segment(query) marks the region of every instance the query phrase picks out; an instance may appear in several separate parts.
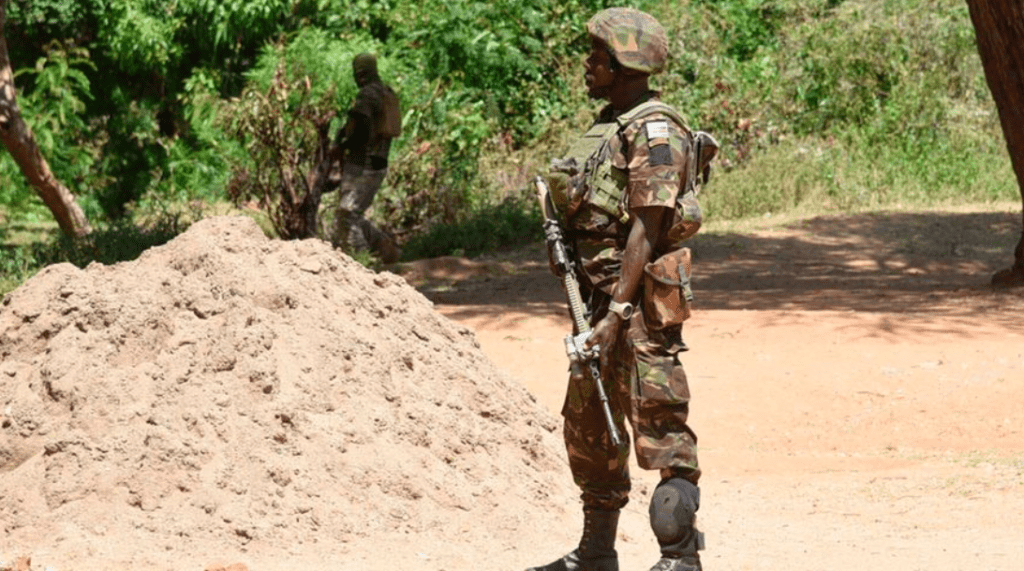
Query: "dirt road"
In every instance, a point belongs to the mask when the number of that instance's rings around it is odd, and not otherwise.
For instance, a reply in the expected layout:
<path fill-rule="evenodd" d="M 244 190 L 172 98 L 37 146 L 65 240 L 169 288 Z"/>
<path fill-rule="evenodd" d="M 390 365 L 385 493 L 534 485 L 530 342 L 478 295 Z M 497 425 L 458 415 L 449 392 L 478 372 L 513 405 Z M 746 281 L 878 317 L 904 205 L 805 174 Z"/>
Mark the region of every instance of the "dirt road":
<path fill-rule="evenodd" d="M 693 391 L 691 421 L 699 436 L 704 475 L 700 525 L 707 535 L 707 570 L 828 570 L 854 567 L 877 570 L 1022 570 L 1024 562 L 1024 293 L 992 291 L 987 278 L 1006 264 L 1019 232 L 1019 214 L 1009 207 L 1004 211 L 968 209 L 953 213 L 886 213 L 797 221 L 789 224 L 702 234 L 694 240 L 697 310 L 685 328 L 691 350 L 684 358 Z M 441 313 L 474 330 L 486 354 L 556 414 L 563 397 L 565 358 L 560 340 L 569 328 L 561 292 L 539 247 L 483 260 L 437 259 L 404 266 L 398 270 L 434 303 Z M 646 521 L 647 498 L 655 477 L 636 469 L 636 493 L 622 520 L 619 546 L 622 569 L 647 569 L 657 555 Z M 508 549 L 494 568 L 517 569 L 557 557 L 579 537 L 579 519 L 572 513 L 562 522 L 537 522 L 552 530 L 545 541 Z"/>

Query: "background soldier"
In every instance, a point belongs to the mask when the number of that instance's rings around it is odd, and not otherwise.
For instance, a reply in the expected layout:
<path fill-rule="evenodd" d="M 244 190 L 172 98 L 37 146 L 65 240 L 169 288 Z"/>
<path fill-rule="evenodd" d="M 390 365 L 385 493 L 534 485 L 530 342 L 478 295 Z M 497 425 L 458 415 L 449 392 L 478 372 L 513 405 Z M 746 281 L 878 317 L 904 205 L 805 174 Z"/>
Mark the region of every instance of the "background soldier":
<path fill-rule="evenodd" d="M 391 141 L 401 133 L 401 117 L 398 99 L 392 88 L 382 82 L 379 76 L 375 56 L 367 52 L 355 56 L 352 63 L 354 77 L 359 90 L 344 125 L 339 129 L 328 155 L 331 161 L 340 160 L 342 165 L 340 195 L 335 215 L 332 244 L 350 253 L 369 250 L 386 263 L 397 261 L 398 255 L 393 240 L 363 217 L 373 200 L 387 174 Z"/>
<path fill-rule="evenodd" d="M 650 15 L 633 9 L 613 8 L 598 13 L 587 23 L 592 47 L 583 67 L 590 98 L 608 100 L 591 129 L 574 145 L 566 158 L 555 162 L 551 192 L 580 272 L 581 291 L 590 308 L 593 333 L 585 345 L 599 348 L 601 374 L 619 432 L 624 435 L 626 418 L 631 425 L 638 465 L 643 469 L 659 470 L 662 479 L 651 497 L 650 522 L 662 555 L 651 571 L 699 571 L 702 536 L 694 527 L 699 501 L 696 436 L 688 426 L 689 388 L 678 354 L 687 349 L 682 338 L 682 322 L 688 315 L 689 250 L 677 244 L 698 230 L 701 214 L 695 196 L 701 162 L 697 140 L 677 113 L 648 88 L 648 77 L 663 70 L 667 59 L 667 41 L 663 27 Z M 572 475 L 582 491 L 584 526 L 578 547 L 560 559 L 530 571 L 616 571 L 619 565 L 614 545 L 620 509 L 627 503 L 630 489 L 628 435 L 620 448 L 613 445 L 594 382 L 575 372 L 570 377 L 563 409 L 565 438 Z M 675 276 L 666 287 L 653 277 Z"/>

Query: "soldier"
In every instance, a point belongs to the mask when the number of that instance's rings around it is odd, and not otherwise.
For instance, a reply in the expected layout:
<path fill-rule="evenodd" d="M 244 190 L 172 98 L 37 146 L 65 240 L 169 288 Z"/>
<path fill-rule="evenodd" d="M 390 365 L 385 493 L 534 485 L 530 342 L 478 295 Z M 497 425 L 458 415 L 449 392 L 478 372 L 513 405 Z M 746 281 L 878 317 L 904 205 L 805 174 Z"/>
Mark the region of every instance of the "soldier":
<path fill-rule="evenodd" d="M 397 251 L 390 237 L 363 218 L 387 174 L 391 141 L 401 132 L 401 118 L 397 96 L 392 89 L 380 80 L 375 56 L 367 52 L 355 56 L 352 63 L 354 77 L 359 90 L 345 123 L 338 131 L 328 155 L 332 162 L 340 159 L 342 165 L 341 188 L 335 216 L 332 244 L 351 252 L 371 250 L 386 263 L 397 261 Z"/>
<path fill-rule="evenodd" d="M 550 187 L 570 248 L 581 271 L 580 288 L 591 313 L 592 335 L 585 345 L 599 348 L 601 376 L 619 433 L 624 435 L 626 418 L 632 429 L 634 448 L 640 468 L 660 471 L 661 480 L 652 496 L 649 512 L 651 525 L 662 555 L 651 571 L 699 571 L 703 536 L 694 527 L 699 501 L 696 436 L 687 424 L 690 390 L 678 355 L 687 349 L 682 338 L 682 322 L 689 316 L 689 251 L 678 243 L 698 230 L 701 215 L 695 197 L 700 175 L 712 155 L 697 150 L 704 141 L 717 152 L 717 144 L 708 134 L 692 134 L 681 117 L 649 88 L 649 76 L 664 70 L 667 58 L 667 40 L 663 27 L 650 15 L 630 8 L 611 8 L 594 15 L 587 25 L 592 47 L 584 64 L 589 97 L 608 101 L 593 125 L 562 160 L 554 161 Z M 594 382 L 574 371 L 570 375 L 563 410 L 565 439 L 571 472 L 582 493 L 584 524 L 578 547 L 557 561 L 529 571 L 618 571 L 618 560 L 614 545 L 620 509 L 627 503 L 630 489 L 628 435 L 620 448 L 613 445 Z"/>

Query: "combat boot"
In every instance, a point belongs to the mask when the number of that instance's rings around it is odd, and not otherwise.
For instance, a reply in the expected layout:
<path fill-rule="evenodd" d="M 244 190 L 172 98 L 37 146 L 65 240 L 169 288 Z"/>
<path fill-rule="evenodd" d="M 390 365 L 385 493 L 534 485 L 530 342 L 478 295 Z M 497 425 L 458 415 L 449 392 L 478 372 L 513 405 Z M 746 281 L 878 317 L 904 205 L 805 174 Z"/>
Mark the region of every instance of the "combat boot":
<path fill-rule="evenodd" d="M 702 567 L 700 562 L 699 555 L 695 554 L 691 556 L 685 556 L 678 558 L 662 557 L 649 571 L 702 571 Z"/>
<path fill-rule="evenodd" d="M 702 571 L 699 555 L 698 551 L 704 548 L 703 534 L 694 527 L 696 512 L 699 508 L 699 489 L 689 481 L 678 477 L 672 477 L 664 480 L 658 485 L 652 497 L 650 509 L 651 525 L 661 550 L 661 558 L 649 571 Z"/>
<path fill-rule="evenodd" d="M 584 508 L 584 527 L 578 547 L 558 560 L 543 566 L 530 568 L 526 571 L 619 571 L 617 553 L 614 548 L 620 510 L 606 511 Z"/>

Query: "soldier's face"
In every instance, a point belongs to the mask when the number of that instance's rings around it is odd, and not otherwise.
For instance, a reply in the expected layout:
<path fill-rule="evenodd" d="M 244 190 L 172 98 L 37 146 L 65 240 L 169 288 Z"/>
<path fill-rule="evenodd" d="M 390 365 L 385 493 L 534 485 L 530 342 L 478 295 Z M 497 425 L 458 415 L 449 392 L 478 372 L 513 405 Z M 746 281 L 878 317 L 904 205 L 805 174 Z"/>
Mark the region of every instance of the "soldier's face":
<path fill-rule="evenodd" d="M 591 49 L 584 62 L 585 72 L 585 80 L 589 96 L 594 99 L 602 99 L 608 97 L 611 87 L 614 82 L 615 74 L 612 68 L 612 57 L 604 42 L 591 36 Z"/>

